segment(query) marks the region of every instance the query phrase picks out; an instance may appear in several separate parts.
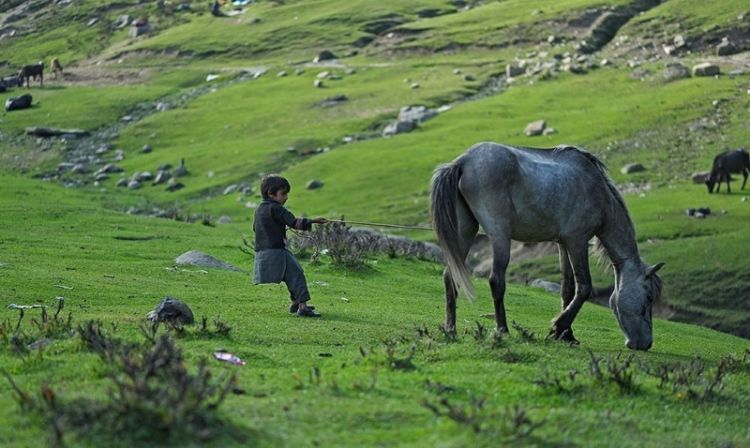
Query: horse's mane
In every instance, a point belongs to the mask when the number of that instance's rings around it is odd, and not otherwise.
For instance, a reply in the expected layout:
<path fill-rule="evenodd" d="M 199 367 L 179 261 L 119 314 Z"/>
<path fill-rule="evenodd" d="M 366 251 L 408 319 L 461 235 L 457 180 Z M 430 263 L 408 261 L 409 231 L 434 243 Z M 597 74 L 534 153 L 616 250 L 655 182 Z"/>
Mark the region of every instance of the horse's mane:
<path fill-rule="evenodd" d="M 553 149 L 553 154 L 570 151 L 579 154 L 591 163 L 601 175 L 607 187 L 611 197 L 614 201 L 612 205 L 613 212 L 616 212 L 615 208 L 615 204 L 619 205 L 620 210 L 629 224 L 631 229 L 634 229 L 634 225 L 627 209 L 624 199 L 611 178 L 608 169 L 604 163 L 592 153 L 573 146 L 563 145 L 559 145 Z M 608 254 L 606 249 L 599 238 L 597 238 L 595 249 L 596 255 L 600 263 L 605 262 L 611 266 L 611 258 Z M 660 284 L 658 288 L 660 291 Z"/>

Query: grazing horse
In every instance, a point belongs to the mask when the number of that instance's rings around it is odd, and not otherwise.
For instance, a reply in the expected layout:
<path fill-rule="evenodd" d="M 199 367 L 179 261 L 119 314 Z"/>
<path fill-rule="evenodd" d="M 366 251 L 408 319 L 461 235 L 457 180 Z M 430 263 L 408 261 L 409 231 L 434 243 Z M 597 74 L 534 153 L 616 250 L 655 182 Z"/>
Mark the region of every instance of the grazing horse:
<path fill-rule="evenodd" d="M 626 346 L 631 349 L 648 350 L 652 344 L 652 303 L 660 298 L 661 281 L 657 273 L 663 263 L 648 267 L 640 258 L 633 224 L 622 197 L 609 177 L 603 163 L 593 155 L 576 147 L 560 146 L 553 150 L 524 148 L 485 142 L 475 145 L 452 162 L 437 167 L 432 180 L 431 207 L 433 225 L 447 265 L 443 275 L 446 301 L 446 331 L 456 332 L 456 296 L 460 289 L 472 298 L 474 290 L 464 261 L 480 225 L 492 244 L 493 264 L 489 282 L 494 303 L 497 332 L 508 332 L 504 303 L 505 274 L 509 261 L 511 239 L 526 242 L 554 241 L 558 244 L 562 277 L 562 311 L 552 322 L 550 337 L 576 343 L 571 326 L 582 305 L 591 295 L 592 285 L 589 267 L 589 241 L 596 235 L 601 253 L 610 258 L 615 273 L 615 288 L 610 298 L 610 305 L 626 338 Z"/>
<path fill-rule="evenodd" d="M 733 151 L 726 151 L 716 156 L 714 159 L 710 175 L 706 183 L 709 193 L 713 193 L 714 187 L 716 184 L 716 193 L 720 191 L 721 182 L 725 181 L 727 185 L 727 193 L 731 193 L 730 182 L 732 173 L 742 174 L 744 178 L 741 189 L 744 189 L 750 172 L 750 156 L 746 150 L 742 149 L 738 149 Z"/>
<path fill-rule="evenodd" d="M 25 79 L 27 88 L 30 88 L 30 84 L 31 78 L 38 79 L 40 82 L 40 84 L 43 88 L 43 73 L 44 65 L 42 61 L 41 61 L 36 64 L 23 66 L 19 71 L 18 76 L 18 86 L 22 87 Z"/>
<path fill-rule="evenodd" d="M 63 74 L 63 68 L 58 58 L 56 57 L 51 59 L 50 66 L 53 73 L 56 79 L 58 75 L 62 76 Z"/>

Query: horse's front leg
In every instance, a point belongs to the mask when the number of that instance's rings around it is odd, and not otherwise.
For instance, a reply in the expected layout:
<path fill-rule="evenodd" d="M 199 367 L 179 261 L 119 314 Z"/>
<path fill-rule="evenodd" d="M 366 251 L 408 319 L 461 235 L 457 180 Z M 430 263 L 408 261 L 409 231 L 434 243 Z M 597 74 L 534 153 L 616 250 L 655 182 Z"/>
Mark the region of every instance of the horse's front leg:
<path fill-rule="evenodd" d="M 504 296 L 506 288 L 505 276 L 510 256 L 510 240 L 504 240 L 502 241 L 493 241 L 493 264 L 492 271 L 489 282 L 494 304 L 496 327 L 496 331 L 500 333 L 508 333 L 508 328 L 504 304 Z"/>
<path fill-rule="evenodd" d="M 567 250 L 563 244 L 558 243 L 559 257 L 559 261 L 561 272 L 561 310 L 565 310 L 572 301 L 575 294 L 575 281 L 572 266 L 571 266 Z"/>
<path fill-rule="evenodd" d="M 559 340 L 567 341 L 573 343 L 578 343 L 573 334 L 572 328 L 572 324 L 585 301 L 589 299 L 592 291 L 592 286 L 588 261 L 588 242 L 574 246 L 576 248 L 568 251 L 569 260 L 572 267 L 576 285 L 576 291 L 573 299 L 552 322 L 552 327 L 550 331 L 550 337 Z"/>
<path fill-rule="evenodd" d="M 445 291 L 445 301 L 446 305 L 445 310 L 445 331 L 455 335 L 456 331 L 456 307 L 457 289 L 448 269 L 445 269 L 443 275 Z"/>

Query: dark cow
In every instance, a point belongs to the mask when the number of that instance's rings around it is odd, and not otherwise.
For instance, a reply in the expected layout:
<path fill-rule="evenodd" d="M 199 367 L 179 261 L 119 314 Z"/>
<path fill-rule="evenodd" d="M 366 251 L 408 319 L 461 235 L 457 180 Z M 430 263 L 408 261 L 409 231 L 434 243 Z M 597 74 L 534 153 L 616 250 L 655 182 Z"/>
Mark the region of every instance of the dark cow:
<path fill-rule="evenodd" d="M 22 67 L 18 74 L 19 82 L 18 87 L 23 87 L 24 79 L 28 88 L 30 88 L 30 82 L 32 78 L 40 81 L 40 84 L 43 88 L 43 75 L 44 65 L 41 60 L 38 64 L 28 65 Z"/>
<path fill-rule="evenodd" d="M 23 109 L 31 107 L 32 101 L 32 96 L 29 94 L 25 94 L 17 97 L 8 98 L 5 103 L 5 107 L 6 111 L 10 111 Z"/>
<path fill-rule="evenodd" d="M 51 59 L 50 67 L 56 79 L 58 75 L 62 76 L 63 74 L 63 68 L 58 58 L 56 57 Z"/>
<path fill-rule="evenodd" d="M 722 181 L 726 182 L 727 186 L 727 193 L 731 193 L 730 182 L 732 173 L 742 174 L 744 178 L 743 183 L 741 188 L 744 189 L 750 172 L 750 156 L 746 150 L 742 149 L 738 149 L 733 151 L 727 151 L 717 155 L 714 159 L 710 175 L 706 183 L 709 193 L 713 193 L 714 187 L 716 185 L 716 192 L 720 192 L 720 186 Z"/>

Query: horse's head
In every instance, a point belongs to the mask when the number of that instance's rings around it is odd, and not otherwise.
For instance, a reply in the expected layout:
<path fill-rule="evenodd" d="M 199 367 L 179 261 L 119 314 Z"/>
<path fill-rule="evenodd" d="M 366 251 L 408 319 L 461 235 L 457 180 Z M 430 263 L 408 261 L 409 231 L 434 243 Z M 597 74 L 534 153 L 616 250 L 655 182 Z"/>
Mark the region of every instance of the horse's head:
<path fill-rule="evenodd" d="M 660 263 L 650 267 L 642 263 L 638 265 L 625 266 L 620 273 L 617 287 L 610 297 L 610 305 L 626 338 L 626 346 L 631 349 L 638 350 L 648 350 L 651 346 L 653 341 L 652 326 L 652 306 L 659 298 L 661 294 L 661 280 L 657 273 L 664 263 Z"/>
<path fill-rule="evenodd" d="M 712 194 L 714 189 L 715 183 L 716 183 L 714 178 L 712 177 L 714 176 L 709 176 L 709 177 L 705 182 L 706 185 L 708 189 L 709 194 Z"/>

